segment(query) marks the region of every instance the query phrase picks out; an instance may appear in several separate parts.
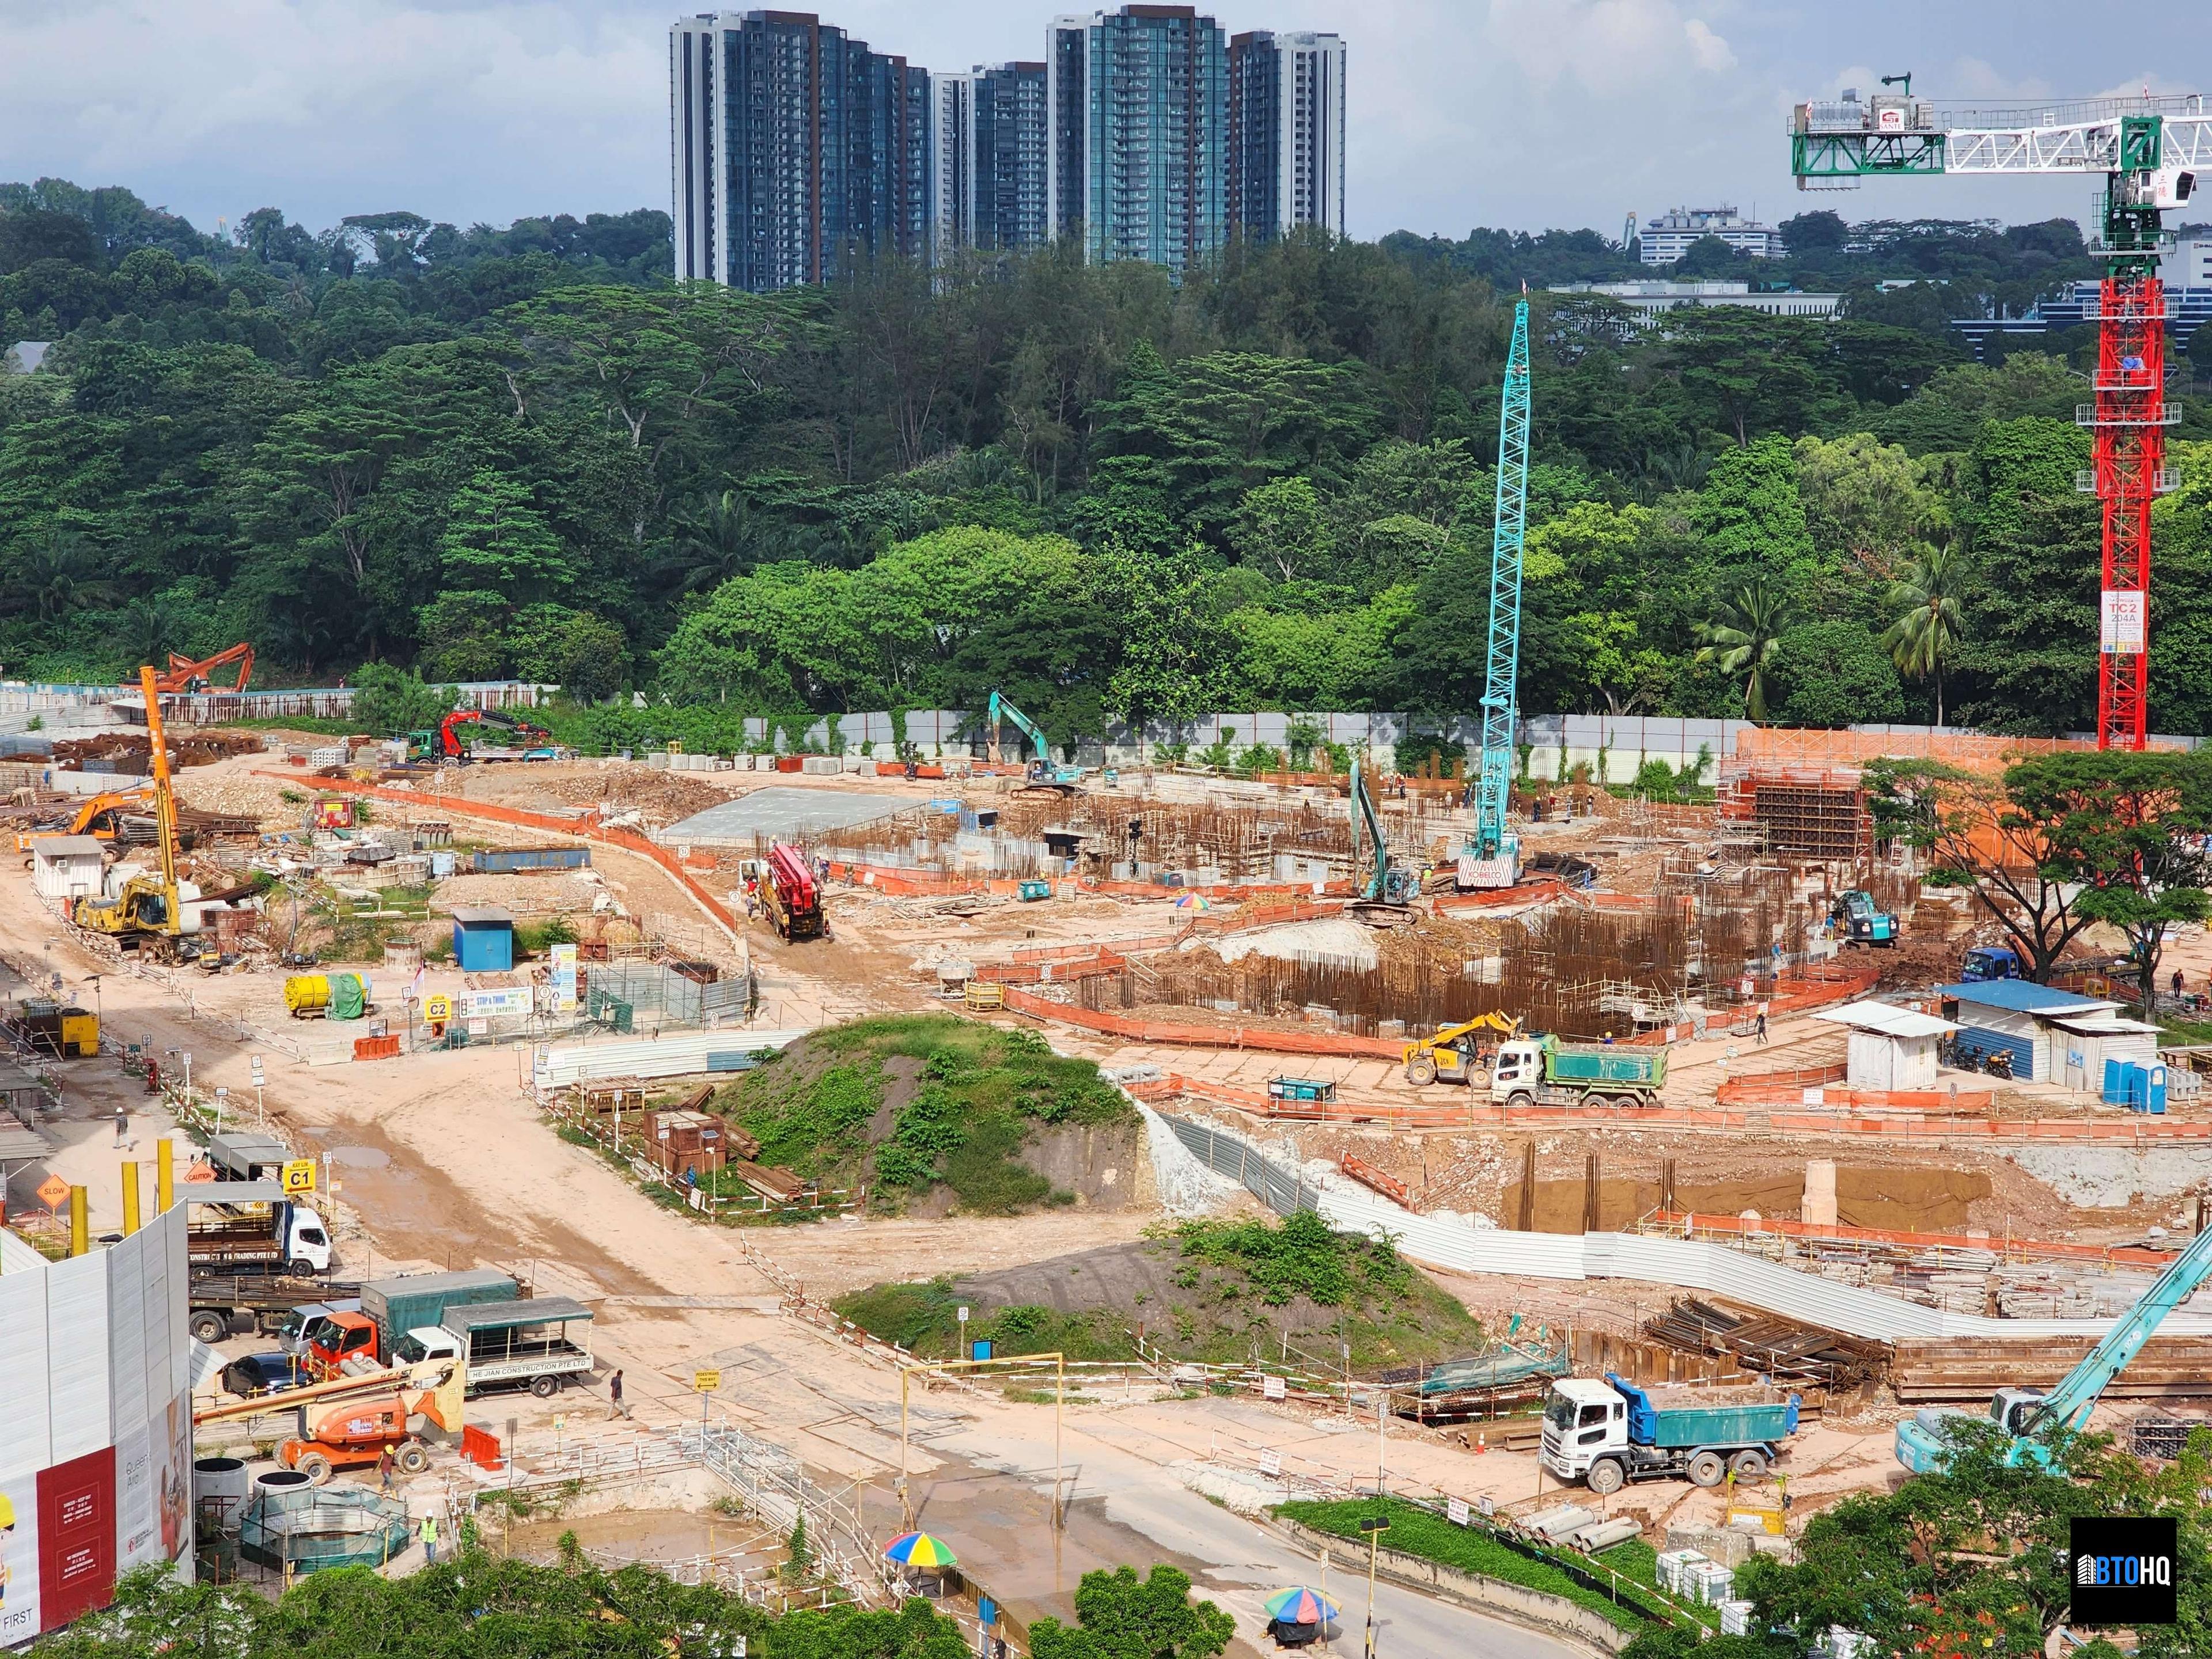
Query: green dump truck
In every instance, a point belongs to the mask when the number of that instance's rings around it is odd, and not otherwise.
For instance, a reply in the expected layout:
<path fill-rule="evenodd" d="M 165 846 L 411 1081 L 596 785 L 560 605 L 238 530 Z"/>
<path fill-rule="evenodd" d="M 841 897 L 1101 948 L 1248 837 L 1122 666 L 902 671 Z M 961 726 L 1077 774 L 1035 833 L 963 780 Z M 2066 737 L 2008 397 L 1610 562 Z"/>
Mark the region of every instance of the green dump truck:
<path fill-rule="evenodd" d="M 1666 1048 L 1565 1042 L 1548 1036 L 1511 1040 L 1501 1045 L 1491 1066 L 1491 1098 L 1504 1105 L 1608 1105 L 1642 1107 L 1656 1105 L 1668 1071 Z"/>

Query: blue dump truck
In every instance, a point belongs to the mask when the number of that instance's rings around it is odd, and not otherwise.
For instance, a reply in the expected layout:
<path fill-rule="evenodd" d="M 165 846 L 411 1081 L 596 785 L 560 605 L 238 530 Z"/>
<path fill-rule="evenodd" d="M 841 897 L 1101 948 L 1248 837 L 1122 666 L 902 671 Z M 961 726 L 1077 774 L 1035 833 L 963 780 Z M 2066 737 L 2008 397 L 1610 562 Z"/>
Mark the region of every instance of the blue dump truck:
<path fill-rule="evenodd" d="M 1595 1493 L 1612 1493 L 1631 1480 L 1681 1476 L 1703 1487 L 1718 1486 L 1732 1470 L 1741 1481 L 1764 1476 L 1798 1426 L 1800 1399 L 1758 1386 L 1638 1388 L 1608 1372 L 1602 1380 L 1565 1377 L 1554 1382 L 1544 1414 L 1540 1461 L 1561 1481 L 1583 1480 Z"/>

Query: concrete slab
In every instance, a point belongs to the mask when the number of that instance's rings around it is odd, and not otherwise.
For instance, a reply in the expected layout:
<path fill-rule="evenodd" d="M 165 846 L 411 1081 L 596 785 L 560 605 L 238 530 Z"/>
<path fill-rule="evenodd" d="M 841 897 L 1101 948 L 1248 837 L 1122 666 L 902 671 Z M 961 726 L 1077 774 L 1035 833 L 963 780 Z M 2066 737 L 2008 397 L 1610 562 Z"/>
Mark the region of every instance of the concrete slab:
<path fill-rule="evenodd" d="M 815 831 L 848 828 L 890 817 L 920 803 L 901 796 L 835 788 L 771 787 L 748 793 L 676 823 L 661 833 L 662 842 L 702 846 L 732 845 L 750 848 L 757 838 L 797 839 Z"/>

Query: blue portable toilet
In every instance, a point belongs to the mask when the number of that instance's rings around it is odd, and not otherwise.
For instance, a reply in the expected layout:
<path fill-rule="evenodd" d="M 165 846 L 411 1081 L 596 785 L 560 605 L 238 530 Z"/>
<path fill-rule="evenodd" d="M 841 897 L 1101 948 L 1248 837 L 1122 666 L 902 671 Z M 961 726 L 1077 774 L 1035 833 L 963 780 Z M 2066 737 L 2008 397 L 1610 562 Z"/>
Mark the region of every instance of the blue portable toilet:
<path fill-rule="evenodd" d="M 2100 1097 L 2103 1103 L 2109 1105 L 2124 1105 L 2128 1103 L 2124 1074 L 2128 1063 L 2117 1058 L 2106 1057 L 2104 1062 L 2104 1072 Z"/>
<path fill-rule="evenodd" d="M 2167 1095 L 2167 1067 L 2161 1062 L 2138 1068 L 2143 1078 L 2144 1109 L 2153 1115 L 2165 1115 Z"/>
<path fill-rule="evenodd" d="M 456 965 L 464 971 L 503 971 L 512 969 L 515 957 L 513 915 L 505 909 L 489 907 L 464 907 L 454 909 L 453 949 Z"/>

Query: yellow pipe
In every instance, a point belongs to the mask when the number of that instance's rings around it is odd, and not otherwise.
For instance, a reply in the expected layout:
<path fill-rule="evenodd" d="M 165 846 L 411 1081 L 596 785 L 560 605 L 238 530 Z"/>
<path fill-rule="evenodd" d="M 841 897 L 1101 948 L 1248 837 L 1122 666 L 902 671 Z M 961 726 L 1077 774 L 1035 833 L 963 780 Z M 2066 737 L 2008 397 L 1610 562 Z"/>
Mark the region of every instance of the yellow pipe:
<path fill-rule="evenodd" d="M 70 1257 L 79 1257 L 89 1253 L 88 1189 L 82 1185 L 71 1185 L 69 1190 L 70 1238 L 68 1253 Z"/>
<path fill-rule="evenodd" d="M 141 1224 L 140 1202 L 140 1170 L 136 1161 L 126 1161 L 121 1165 L 123 1216 L 122 1231 L 127 1237 L 139 1230 Z"/>
<path fill-rule="evenodd" d="M 155 1172 L 156 1212 L 165 1213 L 173 1206 L 173 1141 L 166 1137 L 156 1141 Z"/>

